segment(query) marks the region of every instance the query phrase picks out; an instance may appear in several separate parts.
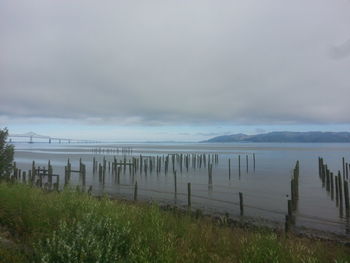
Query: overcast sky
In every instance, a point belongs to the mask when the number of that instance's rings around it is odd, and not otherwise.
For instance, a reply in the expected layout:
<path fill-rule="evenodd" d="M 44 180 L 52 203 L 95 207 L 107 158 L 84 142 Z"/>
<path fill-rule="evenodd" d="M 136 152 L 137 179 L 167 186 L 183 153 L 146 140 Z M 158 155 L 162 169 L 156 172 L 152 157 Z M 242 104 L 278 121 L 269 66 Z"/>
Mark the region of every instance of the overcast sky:
<path fill-rule="evenodd" d="M 32 131 L 52 135 L 129 140 L 191 140 L 207 138 L 215 135 L 239 132 L 253 133 L 274 130 L 350 130 L 350 1 L 346 0 L 176 0 L 113 0 L 109 1 L 69 0 L 0 0 L 0 127 L 8 126 L 14 133 Z"/>

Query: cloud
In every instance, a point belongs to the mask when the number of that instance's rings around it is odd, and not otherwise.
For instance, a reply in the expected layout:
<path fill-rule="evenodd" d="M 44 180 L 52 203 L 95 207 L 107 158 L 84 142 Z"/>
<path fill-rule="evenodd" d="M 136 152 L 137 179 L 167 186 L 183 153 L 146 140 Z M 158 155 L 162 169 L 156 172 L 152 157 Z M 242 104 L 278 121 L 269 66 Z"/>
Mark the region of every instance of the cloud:
<path fill-rule="evenodd" d="M 265 133 L 267 131 L 264 129 L 260 128 L 256 128 L 255 131 L 257 134 Z"/>
<path fill-rule="evenodd" d="M 197 0 L 104 1 L 100 2 L 84 0 L 72 1 L 18 0 L 0 2 L 0 117 L 10 119 L 40 119 L 45 120 L 62 119 L 98 125 L 110 123 L 126 125 L 142 124 L 149 125 L 238 123 L 247 124 L 350 123 L 349 84 L 350 59 L 334 60 L 328 54 L 328 46 L 336 46 L 333 51 L 335 57 L 345 57 L 348 53 L 348 41 L 339 47 L 334 44 L 349 36 L 350 6 L 346 2 L 318 0 L 281 2 L 276 0 L 221 1 Z"/>
<path fill-rule="evenodd" d="M 342 59 L 347 57 L 350 56 L 350 39 L 341 44 L 336 46 L 333 46 L 330 50 L 331 57 L 335 59 Z"/>
<path fill-rule="evenodd" d="M 215 136 L 222 135 L 222 133 L 216 132 L 199 132 L 195 134 L 196 136 L 211 137 Z"/>

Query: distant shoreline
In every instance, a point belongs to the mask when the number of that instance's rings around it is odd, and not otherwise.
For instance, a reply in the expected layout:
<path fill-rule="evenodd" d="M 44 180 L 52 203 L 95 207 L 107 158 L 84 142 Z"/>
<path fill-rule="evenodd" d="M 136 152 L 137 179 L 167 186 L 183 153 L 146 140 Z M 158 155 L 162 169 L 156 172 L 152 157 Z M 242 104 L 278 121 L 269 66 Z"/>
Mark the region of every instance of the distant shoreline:
<path fill-rule="evenodd" d="M 293 132 L 283 131 L 281 132 L 272 132 L 254 135 L 238 134 L 227 135 L 219 136 L 200 142 L 203 143 L 241 143 L 304 143 L 350 143 L 350 132 Z"/>

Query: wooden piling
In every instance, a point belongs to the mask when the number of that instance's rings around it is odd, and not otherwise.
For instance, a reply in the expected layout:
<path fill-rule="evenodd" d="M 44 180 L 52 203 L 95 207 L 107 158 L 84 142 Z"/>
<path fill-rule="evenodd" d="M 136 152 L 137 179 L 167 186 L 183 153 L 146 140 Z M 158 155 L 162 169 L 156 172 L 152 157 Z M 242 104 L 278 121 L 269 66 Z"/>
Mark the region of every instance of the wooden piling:
<path fill-rule="evenodd" d="M 335 176 L 335 182 L 336 196 L 336 206 L 340 205 L 339 204 L 339 189 L 338 176 Z"/>
<path fill-rule="evenodd" d="M 57 175 L 56 178 L 56 182 L 54 188 L 54 190 L 59 191 L 59 177 L 61 176 Z"/>
<path fill-rule="evenodd" d="M 86 183 L 86 168 L 85 164 L 82 164 L 82 165 L 81 169 L 82 167 L 82 173 L 81 171 L 82 175 L 82 185 L 84 190 Z"/>
<path fill-rule="evenodd" d="M 28 170 L 28 184 L 32 185 L 33 181 L 32 180 L 32 173 L 31 175 L 32 171 L 30 170 Z"/>
<path fill-rule="evenodd" d="M 322 174 L 322 186 L 324 189 L 325 185 L 326 179 L 325 181 L 326 177 L 326 172 L 328 169 L 326 164 L 323 165 Z"/>
<path fill-rule="evenodd" d="M 321 173 L 322 169 L 321 159 L 322 161 L 321 157 L 318 157 L 318 164 L 319 178 L 321 178 L 322 171 Z"/>
<path fill-rule="evenodd" d="M 177 174 L 175 170 L 174 172 L 174 187 L 175 195 L 175 199 L 176 201 L 177 193 Z"/>
<path fill-rule="evenodd" d="M 26 171 L 23 171 L 22 176 L 22 183 L 26 184 L 27 181 L 26 176 Z"/>
<path fill-rule="evenodd" d="M 138 188 L 137 181 L 135 182 L 134 193 L 134 201 L 137 201 L 137 194 Z"/>
<path fill-rule="evenodd" d="M 241 168 L 240 155 L 238 157 L 238 165 L 239 179 L 241 175 Z"/>
<path fill-rule="evenodd" d="M 118 166 L 117 171 L 117 183 L 119 186 L 120 182 L 120 176 L 122 167 L 120 166 Z"/>
<path fill-rule="evenodd" d="M 338 181 L 339 187 L 338 185 L 339 190 L 338 188 L 339 192 L 339 203 L 342 208 L 343 204 L 343 198 L 342 183 L 342 177 L 340 171 L 338 171 Z"/>
<path fill-rule="evenodd" d="M 285 215 L 285 233 L 287 234 L 289 231 L 290 227 L 290 223 L 289 216 L 287 215 Z"/>
<path fill-rule="evenodd" d="M 255 161 L 255 153 L 253 153 L 253 170 L 255 173 L 255 166 L 256 168 Z"/>
<path fill-rule="evenodd" d="M 36 177 L 36 172 L 35 161 L 33 161 L 32 164 L 32 181 L 34 184 Z"/>
<path fill-rule="evenodd" d="M 294 178 L 292 178 L 290 183 L 291 189 L 291 199 L 292 209 L 295 210 L 296 210 L 296 204 L 295 189 L 295 182 Z"/>
<path fill-rule="evenodd" d="M 52 167 L 49 159 L 48 164 L 48 178 L 49 188 L 51 188 L 52 184 L 52 173 L 53 175 Z"/>
<path fill-rule="evenodd" d="M 330 173 L 331 187 L 331 200 L 334 200 L 334 176 L 332 172 Z"/>
<path fill-rule="evenodd" d="M 231 178 L 231 161 L 229 158 L 228 162 L 229 160 L 229 181 Z"/>
<path fill-rule="evenodd" d="M 299 166 L 299 159 L 296 163 L 295 167 L 294 172 L 295 188 L 294 186 L 295 190 L 295 197 L 297 201 L 299 198 L 299 169 L 300 171 Z"/>
<path fill-rule="evenodd" d="M 330 190 L 330 172 L 327 168 L 326 175 L 326 189 L 328 193 Z"/>
<path fill-rule="evenodd" d="M 240 214 L 242 217 L 244 213 L 243 200 L 243 196 L 242 192 L 239 192 L 239 198 L 240 210 Z"/>
<path fill-rule="evenodd" d="M 288 216 L 289 224 L 293 224 L 294 223 L 293 208 L 293 204 L 292 200 L 289 199 L 287 202 L 288 206 Z"/>
<path fill-rule="evenodd" d="M 349 196 L 348 181 L 345 180 L 343 183 L 344 187 L 344 198 L 346 213 L 347 217 L 349 217 Z"/>
<path fill-rule="evenodd" d="M 248 173 L 248 166 L 249 168 L 248 163 L 248 155 L 246 155 L 246 173 Z"/>
<path fill-rule="evenodd" d="M 67 166 L 65 166 L 64 169 L 65 169 L 64 180 L 64 186 L 66 187 L 68 184 L 68 175 Z"/>
<path fill-rule="evenodd" d="M 188 183 L 188 206 L 190 209 L 191 205 L 191 183 Z"/>
<path fill-rule="evenodd" d="M 288 201 L 287 199 L 288 211 L 288 216 L 291 217 L 292 215 L 292 210 L 293 212 L 292 205 L 292 201 L 290 198 Z"/>

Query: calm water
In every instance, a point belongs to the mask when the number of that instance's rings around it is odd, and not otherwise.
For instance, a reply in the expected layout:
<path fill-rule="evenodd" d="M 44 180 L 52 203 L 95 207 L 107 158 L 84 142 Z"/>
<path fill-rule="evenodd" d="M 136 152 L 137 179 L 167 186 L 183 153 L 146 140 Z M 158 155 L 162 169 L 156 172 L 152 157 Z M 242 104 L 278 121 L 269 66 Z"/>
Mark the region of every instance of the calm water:
<path fill-rule="evenodd" d="M 218 214 L 227 213 L 233 217 L 239 216 L 239 192 L 243 192 L 245 211 L 245 218 L 251 218 L 283 223 L 287 209 L 287 197 L 290 193 L 290 179 L 296 160 L 300 160 L 300 168 L 299 201 L 296 216 L 296 225 L 348 235 L 350 227 L 349 218 L 345 217 L 345 212 L 341 215 L 335 203 L 322 185 L 318 175 L 318 157 L 322 156 L 332 172 L 342 171 L 342 156 L 348 163 L 350 159 L 350 144 L 284 143 L 250 143 L 228 144 L 173 143 L 115 144 L 95 145 L 47 144 L 16 144 L 15 160 L 18 167 L 24 170 L 30 169 L 33 160 L 40 166 L 46 166 L 50 159 L 54 173 L 62 175 L 60 185 L 63 184 L 64 167 L 70 157 L 73 169 L 78 169 L 80 157 L 86 165 L 87 174 L 86 185 L 93 185 L 93 193 L 98 194 L 107 193 L 113 195 L 133 199 L 133 182 L 137 181 L 139 189 L 138 193 L 139 199 L 152 200 L 163 203 L 175 204 L 179 206 L 187 206 L 187 183 L 191 181 L 192 189 L 192 207 L 202 209 L 207 213 Z M 98 175 L 93 175 L 92 168 L 92 160 L 94 156 L 101 163 L 104 157 L 109 161 L 113 160 L 114 156 L 121 161 L 124 157 L 123 153 L 100 153 L 92 152 L 91 148 L 107 148 L 133 147 L 132 156 L 164 156 L 175 153 L 192 154 L 218 154 L 219 158 L 218 164 L 213 164 L 213 183 L 212 188 L 208 188 L 208 172 L 206 167 L 194 169 L 190 164 L 188 173 L 184 167 L 181 173 L 177 166 L 177 195 L 175 200 L 174 187 L 174 177 L 171 164 L 168 173 L 164 175 L 164 167 L 162 163 L 162 172 L 157 175 L 155 171 L 141 174 L 137 172 L 133 178 L 130 174 L 128 169 L 120 176 L 120 185 L 116 183 L 107 171 L 105 186 L 99 182 Z M 71 184 L 79 184 L 79 174 L 72 174 Z M 241 176 L 238 175 L 238 155 L 241 155 Z M 228 158 L 231 158 L 231 179 L 229 180 Z M 253 165 L 253 152 L 256 158 L 256 167 L 254 172 Z M 246 156 L 248 156 L 248 172 L 246 168 Z M 131 155 L 126 155 L 129 160 Z"/>

